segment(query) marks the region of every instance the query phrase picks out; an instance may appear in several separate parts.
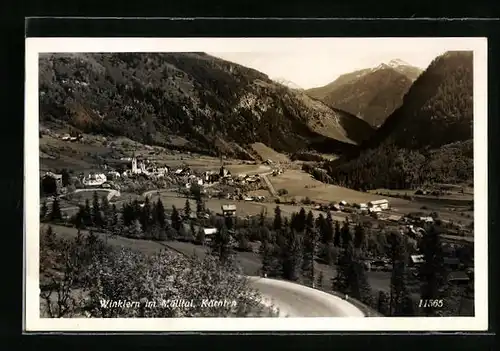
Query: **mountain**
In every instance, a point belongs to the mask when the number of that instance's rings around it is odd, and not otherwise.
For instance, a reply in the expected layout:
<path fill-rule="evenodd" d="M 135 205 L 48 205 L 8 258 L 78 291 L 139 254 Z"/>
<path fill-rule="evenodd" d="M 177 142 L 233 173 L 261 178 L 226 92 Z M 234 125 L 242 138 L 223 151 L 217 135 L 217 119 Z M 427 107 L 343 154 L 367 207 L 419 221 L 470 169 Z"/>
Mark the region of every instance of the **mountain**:
<path fill-rule="evenodd" d="M 297 84 L 289 80 L 279 77 L 281 78 L 274 78 L 273 80 L 278 83 L 287 87 L 291 89 L 298 90 L 302 90 L 304 89 Z"/>
<path fill-rule="evenodd" d="M 412 66 L 401 60 L 395 59 L 387 63 L 383 63 L 376 67 L 364 69 L 342 75 L 330 84 L 322 87 L 309 89 L 307 93 L 311 96 L 324 102 L 328 105 L 348 112 L 355 115 L 364 120 L 374 127 L 379 127 L 392 112 L 401 105 L 403 96 L 408 90 L 414 81 L 421 73 L 420 69 Z"/>
<path fill-rule="evenodd" d="M 229 155 L 238 156 L 239 150 L 254 142 L 261 142 L 278 151 L 287 152 L 311 148 L 324 152 L 338 152 L 351 148 L 372 136 L 373 130 L 368 124 L 359 124 L 357 118 L 346 112 L 331 108 L 321 102 L 311 98 L 302 91 L 291 89 L 270 79 L 264 73 L 202 53 L 137 53 L 79 54 L 45 54 L 40 57 L 39 66 L 40 101 L 40 123 L 48 127 L 69 125 L 81 131 L 105 135 L 124 136 L 136 141 L 171 147 L 175 147 L 174 137 L 181 137 L 189 142 L 182 147 L 214 154 L 222 152 Z"/>
<path fill-rule="evenodd" d="M 417 79 L 404 97 L 402 106 L 392 113 L 369 141 L 362 144 L 357 152 L 337 161 L 325 165 L 335 182 L 358 189 L 382 188 L 412 188 L 428 183 L 438 182 L 443 183 L 455 183 L 471 181 L 473 174 L 473 53 L 466 51 L 451 51 L 437 57 Z"/>

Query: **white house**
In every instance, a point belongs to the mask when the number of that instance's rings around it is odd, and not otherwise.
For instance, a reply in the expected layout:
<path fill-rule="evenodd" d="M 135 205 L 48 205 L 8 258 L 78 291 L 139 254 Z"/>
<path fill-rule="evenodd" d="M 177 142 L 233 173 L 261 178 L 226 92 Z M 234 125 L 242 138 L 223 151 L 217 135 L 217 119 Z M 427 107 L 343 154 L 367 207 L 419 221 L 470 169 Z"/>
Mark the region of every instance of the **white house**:
<path fill-rule="evenodd" d="M 380 199 L 382 200 L 377 200 L 371 201 L 368 203 L 368 207 L 371 208 L 378 207 L 383 210 L 389 209 L 389 204 L 388 200 L 384 199 Z"/>
<path fill-rule="evenodd" d="M 97 186 L 101 185 L 107 181 L 107 178 L 105 174 L 101 173 L 91 173 L 89 174 L 83 178 L 82 183 L 86 186 Z"/>
<path fill-rule="evenodd" d="M 433 218 L 429 216 L 430 217 L 421 217 L 419 218 L 421 222 L 428 223 L 433 223 L 434 221 L 434 219 Z"/>

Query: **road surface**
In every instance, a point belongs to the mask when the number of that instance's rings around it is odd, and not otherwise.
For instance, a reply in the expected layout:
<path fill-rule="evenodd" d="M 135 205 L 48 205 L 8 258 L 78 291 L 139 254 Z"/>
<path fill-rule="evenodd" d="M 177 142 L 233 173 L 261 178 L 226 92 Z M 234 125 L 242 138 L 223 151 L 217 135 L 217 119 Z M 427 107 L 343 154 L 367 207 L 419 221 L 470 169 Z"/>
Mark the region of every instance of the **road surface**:
<path fill-rule="evenodd" d="M 251 287 L 259 291 L 263 298 L 263 303 L 278 309 L 279 317 L 364 317 L 364 313 L 356 307 L 347 301 L 336 296 L 308 287 L 290 282 L 258 277 L 249 277 Z"/>

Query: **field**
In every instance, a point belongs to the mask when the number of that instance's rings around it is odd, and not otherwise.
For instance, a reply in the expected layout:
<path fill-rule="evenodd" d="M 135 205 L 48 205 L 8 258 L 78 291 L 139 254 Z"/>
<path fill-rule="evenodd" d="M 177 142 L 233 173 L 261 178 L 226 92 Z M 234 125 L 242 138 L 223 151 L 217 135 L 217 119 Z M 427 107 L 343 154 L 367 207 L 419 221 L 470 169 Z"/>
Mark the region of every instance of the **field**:
<path fill-rule="evenodd" d="M 270 160 L 277 163 L 289 163 L 290 159 L 286 155 L 279 153 L 263 144 L 264 143 L 254 143 L 250 146 L 254 152 L 259 155 L 259 156 L 263 161 Z"/>
<path fill-rule="evenodd" d="M 216 213 L 221 213 L 221 206 L 225 204 L 235 204 L 237 209 L 236 211 L 236 215 L 242 217 L 251 216 L 260 214 L 262 210 L 267 211 L 267 216 L 273 216 L 277 204 L 273 203 L 261 203 L 239 200 L 241 201 L 218 199 L 211 198 L 213 199 L 206 199 L 206 208 Z M 165 191 L 166 192 L 160 192 L 160 197 L 166 209 L 170 209 L 172 205 L 181 210 L 184 206 L 187 199 L 183 197 L 179 197 L 177 193 Z M 316 217 L 323 212 L 312 210 L 311 206 L 298 206 L 279 204 L 283 216 L 289 217 L 292 213 L 297 212 L 303 207 L 307 210 L 311 210 Z M 343 220 L 345 218 L 345 214 L 335 213 L 333 217 L 339 220 Z M 196 208 L 195 200 L 189 199 L 192 210 Z M 151 197 L 151 201 L 156 201 L 159 197 L 155 192 Z"/>

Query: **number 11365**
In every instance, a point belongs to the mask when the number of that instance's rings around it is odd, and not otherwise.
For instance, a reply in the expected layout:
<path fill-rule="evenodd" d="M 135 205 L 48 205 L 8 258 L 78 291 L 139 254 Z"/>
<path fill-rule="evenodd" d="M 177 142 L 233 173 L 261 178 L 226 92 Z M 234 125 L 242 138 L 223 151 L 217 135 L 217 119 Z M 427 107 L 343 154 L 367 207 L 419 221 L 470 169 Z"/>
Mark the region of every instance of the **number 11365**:
<path fill-rule="evenodd" d="M 443 307 L 444 303 L 442 299 L 421 299 L 419 302 L 419 308 L 426 308 L 430 307 L 435 308 L 439 308 Z"/>

